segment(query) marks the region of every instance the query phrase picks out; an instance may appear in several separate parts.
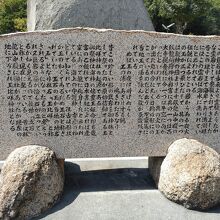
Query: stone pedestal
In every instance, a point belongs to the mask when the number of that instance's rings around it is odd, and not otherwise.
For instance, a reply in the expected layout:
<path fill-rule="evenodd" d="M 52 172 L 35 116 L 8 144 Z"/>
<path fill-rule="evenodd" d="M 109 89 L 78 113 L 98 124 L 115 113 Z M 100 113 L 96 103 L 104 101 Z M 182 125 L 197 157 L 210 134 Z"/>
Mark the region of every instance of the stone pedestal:
<path fill-rule="evenodd" d="M 113 29 L 136 30 L 140 30 L 155 31 L 151 20 L 142 0 L 72 0 L 28 0 L 28 31 L 41 30 L 47 30 L 64 28 L 75 27 L 87 27 Z"/>
<path fill-rule="evenodd" d="M 163 161 L 166 158 L 164 157 L 149 157 L 148 162 L 149 171 L 157 187 L 158 187 L 159 180 L 160 176 L 160 171 L 161 165 Z"/>

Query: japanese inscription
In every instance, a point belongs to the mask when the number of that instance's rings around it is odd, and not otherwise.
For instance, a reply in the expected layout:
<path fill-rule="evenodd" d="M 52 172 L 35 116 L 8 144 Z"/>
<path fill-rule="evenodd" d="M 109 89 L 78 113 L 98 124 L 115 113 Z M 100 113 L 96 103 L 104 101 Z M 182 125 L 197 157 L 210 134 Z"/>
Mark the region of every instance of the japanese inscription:
<path fill-rule="evenodd" d="M 64 29 L 59 31 L 22 33 L 0 36 L 1 104 L 0 121 L 1 125 L 0 144 L 1 160 L 5 158 L 14 148 L 24 145 L 36 144 L 47 146 L 53 149 L 59 157 L 99 157 L 122 156 L 161 156 L 166 154 L 167 147 L 175 140 L 184 137 L 197 139 L 220 152 L 220 120 L 219 116 L 220 62 L 220 37 L 215 36 L 205 37 L 185 36 L 169 34 L 163 34 L 140 31 L 122 31 L 87 29 Z"/>

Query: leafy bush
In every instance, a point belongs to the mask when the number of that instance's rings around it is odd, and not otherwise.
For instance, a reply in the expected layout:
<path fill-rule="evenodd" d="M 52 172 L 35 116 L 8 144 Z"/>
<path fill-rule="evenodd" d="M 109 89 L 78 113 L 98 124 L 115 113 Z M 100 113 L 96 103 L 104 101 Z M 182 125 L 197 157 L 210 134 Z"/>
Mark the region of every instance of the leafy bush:
<path fill-rule="evenodd" d="M 171 32 L 181 33 L 188 34 L 190 33 L 195 34 L 220 34 L 220 0 L 145 0 L 145 4 L 150 14 L 154 24 L 157 31 L 165 31 L 162 26 L 162 24 L 168 25 L 174 22 L 175 26 L 172 27 Z"/>
<path fill-rule="evenodd" d="M 26 29 L 26 22 L 27 12 L 26 7 L 27 1 L 25 0 L 0 0 L 0 32 L 1 34 L 20 31 L 25 31 Z"/>

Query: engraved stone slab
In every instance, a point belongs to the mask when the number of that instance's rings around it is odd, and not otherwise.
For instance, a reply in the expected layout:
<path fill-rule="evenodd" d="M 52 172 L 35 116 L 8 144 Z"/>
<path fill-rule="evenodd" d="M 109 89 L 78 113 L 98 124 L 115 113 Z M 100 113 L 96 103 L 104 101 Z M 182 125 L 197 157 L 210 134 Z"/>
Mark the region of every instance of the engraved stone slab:
<path fill-rule="evenodd" d="M 59 157 L 106 157 L 129 156 L 163 156 L 171 143 L 177 139 L 185 137 L 195 139 L 206 144 L 220 152 L 220 124 L 219 111 L 220 67 L 220 37 L 214 36 L 205 37 L 187 36 L 139 31 L 119 31 L 75 28 L 56 31 L 25 33 L 20 33 L 0 36 L 0 78 L 1 82 L 0 129 L 0 159 L 5 159 L 10 152 L 17 147 L 31 144 L 47 146 L 53 149 Z"/>

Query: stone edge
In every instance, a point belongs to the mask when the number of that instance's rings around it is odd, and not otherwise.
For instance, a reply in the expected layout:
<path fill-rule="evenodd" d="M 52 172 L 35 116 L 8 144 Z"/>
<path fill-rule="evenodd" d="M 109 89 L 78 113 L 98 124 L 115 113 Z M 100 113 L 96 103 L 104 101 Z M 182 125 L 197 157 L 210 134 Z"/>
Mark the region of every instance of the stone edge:
<path fill-rule="evenodd" d="M 87 171 L 101 170 L 118 169 L 134 168 L 138 168 L 147 169 L 148 167 L 148 157 L 120 157 L 118 158 L 114 157 L 112 158 L 79 158 L 67 159 L 66 158 L 65 163 L 71 163 L 79 167 L 81 169 L 75 169 L 67 171 L 69 172 L 78 173 L 78 172 Z M 0 161 L 0 171 L 4 163 L 4 161 Z"/>
<path fill-rule="evenodd" d="M 72 32 L 76 33 L 81 32 L 87 32 L 104 33 L 109 32 L 127 34 L 145 34 L 152 37 L 166 38 L 173 37 L 179 37 L 191 39 L 197 41 L 195 40 L 204 39 L 209 39 L 216 40 L 214 39 L 220 40 L 220 36 L 216 35 L 209 35 L 205 36 L 197 35 L 184 35 L 171 33 L 157 32 L 153 31 L 135 30 L 123 30 L 105 29 L 101 29 L 85 27 L 78 27 L 74 28 L 65 28 L 54 30 L 41 30 L 26 32 L 19 32 L 6 34 L 0 35 L 0 40 L 6 38 L 8 38 L 16 36 L 35 35 L 35 34 L 48 35 L 55 33 L 60 33 L 67 34 Z"/>

